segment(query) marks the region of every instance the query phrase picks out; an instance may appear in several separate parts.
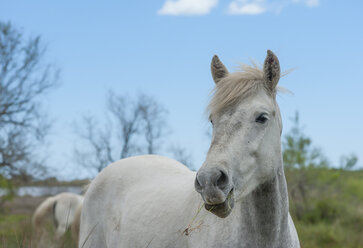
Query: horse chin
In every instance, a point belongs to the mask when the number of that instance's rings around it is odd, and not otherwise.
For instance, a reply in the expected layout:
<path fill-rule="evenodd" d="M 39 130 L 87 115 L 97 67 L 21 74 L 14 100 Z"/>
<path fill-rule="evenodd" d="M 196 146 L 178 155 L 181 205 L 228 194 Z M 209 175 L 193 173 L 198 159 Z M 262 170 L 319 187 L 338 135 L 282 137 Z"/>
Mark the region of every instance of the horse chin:
<path fill-rule="evenodd" d="M 221 218 L 225 218 L 232 212 L 234 205 L 234 199 L 233 188 L 228 195 L 226 199 L 223 203 L 217 204 L 209 204 L 205 203 L 204 205 L 206 210 L 212 213 Z"/>

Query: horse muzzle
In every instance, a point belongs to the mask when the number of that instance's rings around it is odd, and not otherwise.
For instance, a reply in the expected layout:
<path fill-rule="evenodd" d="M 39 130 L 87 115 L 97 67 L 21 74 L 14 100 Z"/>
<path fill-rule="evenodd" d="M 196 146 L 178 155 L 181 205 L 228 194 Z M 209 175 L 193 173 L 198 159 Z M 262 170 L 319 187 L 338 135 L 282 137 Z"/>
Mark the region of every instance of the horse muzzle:
<path fill-rule="evenodd" d="M 200 193 L 205 203 L 205 209 L 209 211 L 219 217 L 224 218 L 228 216 L 231 212 L 234 206 L 234 191 L 231 182 L 227 173 L 219 169 L 215 168 L 209 169 L 202 169 L 198 171 L 195 182 L 195 188 L 198 193 Z"/>

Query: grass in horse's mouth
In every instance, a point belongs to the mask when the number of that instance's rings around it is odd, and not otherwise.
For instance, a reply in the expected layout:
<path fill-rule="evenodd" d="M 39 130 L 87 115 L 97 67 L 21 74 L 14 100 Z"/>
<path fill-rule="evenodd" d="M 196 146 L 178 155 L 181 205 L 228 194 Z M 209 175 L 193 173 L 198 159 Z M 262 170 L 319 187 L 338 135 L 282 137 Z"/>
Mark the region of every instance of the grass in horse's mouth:
<path fill-rule="evenodd" d="M 221 203 L 217 204 L 208 204 L 206 203 L 204 204 L 206 209 L 211 212 L 216 209 L 225 208 L 227 207 L 226 211 L 230 211 L 233 207 L 233 200 L 234 202 L 233 195 L 234 189 L 232 188 L 227 197 L 225 201 Z"/>

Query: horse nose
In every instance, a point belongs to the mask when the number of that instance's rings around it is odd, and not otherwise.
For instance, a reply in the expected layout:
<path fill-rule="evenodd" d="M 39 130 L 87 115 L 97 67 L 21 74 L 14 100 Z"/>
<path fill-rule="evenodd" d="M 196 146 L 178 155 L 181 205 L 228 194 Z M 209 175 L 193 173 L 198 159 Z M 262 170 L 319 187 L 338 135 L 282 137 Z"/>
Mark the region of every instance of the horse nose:
<path fill-rule="evenodd" d="M 203 170 L 199 170 L 196 176 L 195 183 L 195 188 L 198 193 L 202 193 L 203 190 L 209 186 L 218 188 L 219 189 L 223 191 L 229 184 L 229 179 L 227 173 L 222 170 L 218 169 L 214 168 L 216 169 Z"/>

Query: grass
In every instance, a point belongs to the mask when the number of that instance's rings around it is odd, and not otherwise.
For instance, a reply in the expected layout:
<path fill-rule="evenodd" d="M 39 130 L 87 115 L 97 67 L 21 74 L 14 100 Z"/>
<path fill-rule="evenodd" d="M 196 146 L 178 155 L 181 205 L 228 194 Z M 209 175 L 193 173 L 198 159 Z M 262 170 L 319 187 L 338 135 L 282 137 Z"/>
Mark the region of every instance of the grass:
<path fill-rule="evenodd" d="M 25 247 L 25 243 L 28 238 L 24 236 L 28 233 L 30 233 L 30 226 L 27 222 L 27 216 L 23 215 L 0 215 L 0 240 L 2 247 Z"/>
<path fill-rule="evenodd" d="M 36 237 L 32 229 L 31 222 L 31 215 L 22 214 L 0 214 L 0 247 L 13 248 L 76 248 L 77 244 L 72 239 L 70 231 L 67 232 L 64 237 L 59 240 L 54 240 L 54 228 L 50 219 L 45 224 L 45 229 L 43 235 L 39 237 L 39 236 Z"/>

